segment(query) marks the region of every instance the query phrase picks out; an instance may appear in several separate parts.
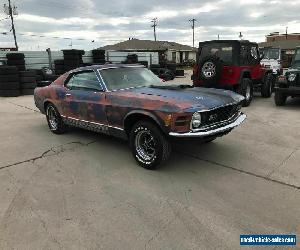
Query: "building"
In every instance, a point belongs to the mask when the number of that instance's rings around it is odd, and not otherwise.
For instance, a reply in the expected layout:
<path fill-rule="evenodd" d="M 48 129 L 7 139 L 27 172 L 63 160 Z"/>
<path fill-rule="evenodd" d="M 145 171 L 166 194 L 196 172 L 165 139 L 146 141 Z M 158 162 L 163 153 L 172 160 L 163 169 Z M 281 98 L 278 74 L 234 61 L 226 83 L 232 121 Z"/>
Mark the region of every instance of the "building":
<path fill-rule="evenodd" d="M 281 57 L 283 62 L 283 66 L 285 67 L 289 67 L 295 52 L 295 48 L 299 46 L 300 46 L 300 33 L 284 34 L 280 34 L 279 32 L 275 32 L 266 36 L 266 41 L 261 43 L 259 43 L 259 47 L 262 48 L 271 47 L 276 48 L 280 48 L 281 50 Z"/>
<path fill-rule="evenodd" d="M 197 49 L 189 46 L 173 42 L 163 41 L 142 40 L 136 39 L 132 39 L 125 41 L 112 45 L 108 45 L 101 48 L 107 51 L 111 51 L 136 52 L 158 52 L 159 56 L 159 61 L 161 62 L 166 60 L 170 62 L 181 63 L 186 60 L 196 60 L 196 55 Z"/>
<path fill-rule="evenodd" d="M 283 34 L 281 34 L 278 32 L 273 32 L 266 36 L 266 42 L 272 42 L 283 41 L 292 40 L 296 40 L 300 41 L 300 33 Z"/>

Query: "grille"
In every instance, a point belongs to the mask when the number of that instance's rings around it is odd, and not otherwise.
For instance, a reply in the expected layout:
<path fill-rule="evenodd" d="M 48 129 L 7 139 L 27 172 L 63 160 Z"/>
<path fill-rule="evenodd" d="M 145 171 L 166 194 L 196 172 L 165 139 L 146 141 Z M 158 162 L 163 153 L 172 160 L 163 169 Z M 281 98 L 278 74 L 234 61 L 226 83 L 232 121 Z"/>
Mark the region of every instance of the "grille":
<path fill-rule="evenodd" d="M 238 105 L 230 105 L 223 107 L 212 110 L 207 112 L 202 115 L 202 124 L 205 125 L 209 125 L 227 120 L 236 114 L 237 114 L 240 108 L 240 106 Z"/>

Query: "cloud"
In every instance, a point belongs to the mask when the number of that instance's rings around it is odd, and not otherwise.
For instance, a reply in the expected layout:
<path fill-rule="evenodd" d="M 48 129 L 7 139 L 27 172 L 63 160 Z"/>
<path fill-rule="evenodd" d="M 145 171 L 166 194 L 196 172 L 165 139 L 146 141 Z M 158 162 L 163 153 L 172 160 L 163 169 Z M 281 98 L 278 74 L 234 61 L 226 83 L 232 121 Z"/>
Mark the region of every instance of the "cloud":
<path fill-rule="evenodd" d="M 42 49 L 54 47 L 59 50 L 70 46 L 70 40 L 62 38 L 72 38 L 72 43 L 74 48 L 88 49 L 118 42 L 133 37 L 141 39 L 153 39 L 153 29 L 150 22 L 153 17 L 158 17 L 157 36 L 159 40 L 175 41 L 190 45 L 192 44 L 192 33 L 191 26 L 188 20 L 192 18 L 196 18 L 195 29 L 195 36 L 196 44 L 200 41 L 214 39 L 219 35 L 221 39 L 238 39 L 239 32 L 243 33 L 245 39 L 259 42 L 264 40 L 266 34 L 276 31 L 284 32 L 287 25 L 289 32 L 299 32 L 300 23 L 299 18 L 300 0 L 287 1 L 279 0 L 201 0 L 175 0 L 171 1 L 159 0 L 146 1 L 126 0 L 122 1 L 116 0 L 105 1 L 101 0 L 49 0 L 45 1 L 37 0 L 12 0 L 18 8 L 19 15 L 15 19 L 18 40 L 20 49 Z M 5 36 L 1 34 L 0 47 L 13 46 L 13 40 L 11 34 Z M 9 32 L 10 28 L 9 20 L 0 21 L 0 32 Z M 34 34 L 43 35 L 44 37 L 33 37 Z M 2 14 L 0 19 L 6 15 Z M 55 36 L 60 38 L 50 38 Z M 95 39 L 95 43 L 90 42 Z"/>

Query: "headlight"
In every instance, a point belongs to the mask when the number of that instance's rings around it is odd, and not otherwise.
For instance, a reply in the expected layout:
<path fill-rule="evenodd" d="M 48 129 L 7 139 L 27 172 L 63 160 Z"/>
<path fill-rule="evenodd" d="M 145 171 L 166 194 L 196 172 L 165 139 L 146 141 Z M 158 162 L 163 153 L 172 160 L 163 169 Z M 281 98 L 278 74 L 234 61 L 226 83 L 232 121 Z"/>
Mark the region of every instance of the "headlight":
<path fill-rule="evenodd" d="M 196 128 L 200 127 L 201 123 L 201 114 L 197 112 L 195 112 L 192 117 L 192 122 L 191 120 L 192 126 L 192 128 Z"/>
<path fill-rule="evenodd" d="M 296 78 L 296 74 L 291 73 L 290 75 L 289 73 L 288 80 L 289 81 L 291 82 L 295 81 Z"/>

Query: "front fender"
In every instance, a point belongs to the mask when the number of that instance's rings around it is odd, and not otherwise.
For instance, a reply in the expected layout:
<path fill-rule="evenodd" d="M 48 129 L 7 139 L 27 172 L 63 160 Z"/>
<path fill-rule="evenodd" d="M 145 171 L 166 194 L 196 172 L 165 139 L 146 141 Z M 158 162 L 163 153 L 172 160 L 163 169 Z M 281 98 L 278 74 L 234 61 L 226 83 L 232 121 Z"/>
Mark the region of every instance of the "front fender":
<path fill-rule="evenodd" d="M 126 115 L 123 121 L 123 126 L 125 129 L 125 124 L 127 119 L 132 116 L 137 115 L 141 115 L 146 116 L 153 120 L 163 131 L 163 132 L 168 133 L 167 129 L 164 122 L 164 114 L 157 115 L 150 111 L 142 110 L 132 110 Z"/>

